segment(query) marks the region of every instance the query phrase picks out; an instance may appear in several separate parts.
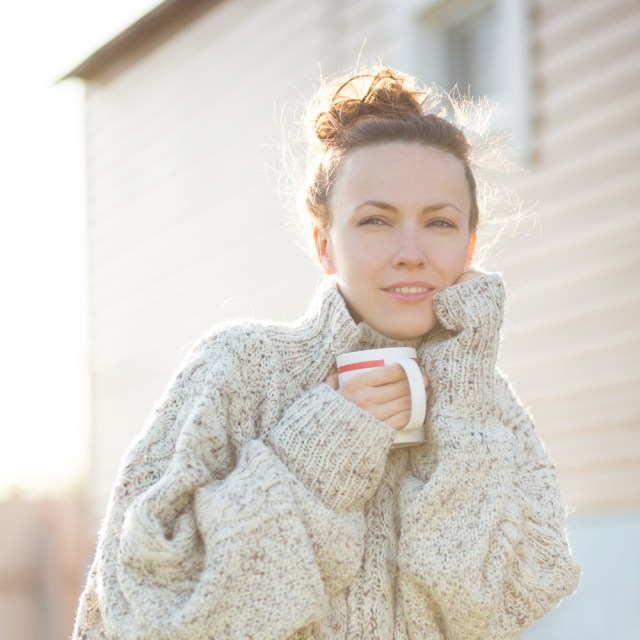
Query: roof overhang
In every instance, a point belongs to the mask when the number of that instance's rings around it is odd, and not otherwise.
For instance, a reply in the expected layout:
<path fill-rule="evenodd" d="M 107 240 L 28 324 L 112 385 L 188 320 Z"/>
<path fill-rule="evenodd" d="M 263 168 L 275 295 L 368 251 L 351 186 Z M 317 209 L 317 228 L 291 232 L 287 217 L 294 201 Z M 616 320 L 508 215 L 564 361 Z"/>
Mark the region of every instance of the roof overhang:
<path fill-rule="evenodd" d="M 163 40 L 163 35 L 171 33 L 178 28 L 191 22 L 222 0 L 164 0 L 153 9 L 105 44 L 60 79 L 75 78 L 89 79 L 120 58 L 142 47 L 155 40 L 159 42 Z"/>

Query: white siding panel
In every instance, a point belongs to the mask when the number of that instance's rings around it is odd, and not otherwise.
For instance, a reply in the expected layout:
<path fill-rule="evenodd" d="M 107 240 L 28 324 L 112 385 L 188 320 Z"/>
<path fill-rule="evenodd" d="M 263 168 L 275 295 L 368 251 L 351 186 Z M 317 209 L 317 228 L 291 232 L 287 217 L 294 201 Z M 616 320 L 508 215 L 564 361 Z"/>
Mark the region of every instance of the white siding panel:
<path fill-rule="evenodd" d="M 529 235 L 515 238 L 491 265 L 504 270 L 511 294 L 500 363 L 517 383 L 518 390 L 531 407 L 540 432 L 558 466 L 560 477 L 568 502 L 583 509 L 640 505 L 640 406 L 636 400 L 640 385 L 640 297 L 637 240 L 640 235 L 640 167 L 638 123 L 640 116 L 640 3 L 621 0 L 605 3 L 595 0 L 552 2 L 536 1 L 535 43 L 537 88 L 535 158 L 527 173 L 511 180 L 515 190 L 529 200 L 539 200 L 537 218 L 523 223 Z"/>
<path fill-rule="evenodd" d="M 318 270 L 296 245 L 276 189 L 278 175 L 268 168 L 277 163 L 281 106 L 310 93 L 321 66 L 333 70 L 350 62 L 335 44 L 333 11 L 339 4 L 320 2 L 227 0 L 138 58 L 131 56 L 112 72 L 108 70 L 90 84 L 88 94 L 89 233 L 91 273 L 91 329 L 95 436 L 94 440 L 96 513 L 100 512 L 121 451 L 136 433 L 187 347 L 212 324 L 228 317 L 247 316 L 293 319 L 305 308 L 318 279 Z"/>
<path fill-rule="evenodd" d="M 569 85 L 587 74 L 596 74 L 627 56 L 637 52 L 637 38 L 640 27 L 640 11 L 636 3 L 623 3 L 618 7 L 613 4 L 598 2 L 598 13 L 592 23 L 586 26 L 571 19 L 572 30 L 559 34 L 556 41 L 546 39 L 542 31 L 539 40 L 541 46 L 549 45 L 551 50 L 540 68 L 545 74 L 546 90 L 553 91 Z M 578 30 L 579 25 L 584 29 Z"/>
<path fill-rule="evenodd" d="M 536 41 L 544 44 L 547 59 L 553 60 L 566 49 L 567 43 L 580 42 L 584 39 L 584 35 L 599 30 L 612 22 L 618 22 L 627 18 L 636 16 L 638 12 L 637 2 L 633 0 L 609 0 L 605 2 L 598 0 L 579 0 L 572 5 L 567 2 L 561 2 L 545 0 L 537 3 L 540 7 L 544 19 L 540 21 L 536 30 Z M 559 10 L 558 14 L 552 16 L 551 9 Z"/>
<path fill-rule="evenodd" d="M 393 21 L 388 3 L 378 0 L 296 2 L 292 0 L 226 0 L 155 46 L 144 46 L 142 55 L 129 54 L 89 83 L 87 108 L 89 234 L 94 428 L 94 491 L 96 513 L 100 513 L 121 452 L 136 433 L 188 346 L 213 323 L 232 316 L 293 318 L 303 310 L 318 278 L 318 271 L 296 246 L 276 188 L 277 176 L 266 167 L 277 163 L 280 109 L 310 94 L 317 77 L 361 61 L 374 62 L 401 51 L 407 44 L 390 37 Z M 640 382 L 638 257 L 640 176 L 638 120 L 640 115 L 640 4 L 631 0 L 538 0 L 534 3 L 535 157 L 527 173 L 511 180 L 515 189 L 527 200 L 539 200 L 538 221 L 526 236 L 514 237 L 488 267 L 504 270 L 510 293 L 501 362 L 533 414 L 556 462 L 567 500 L 582 509 L 640 503 L 640 465 L 637 457 L 640 414 L 636 397 Z"/>
<path fill-rule="evenodd" d="M 625 509 L 632 510 L 636 508 L 640 491 L 640 478 L 636 463 L 629 466 L 617 465 L 604 468 L 590 468 L 581 472 L 569 468 L 561 471 L 558 475 L 565 496 L 571 496 L 573 504 L 579 504 L 583 513 L 590 511 L 601 511 L 605 513 L 610 513 L 617 509 Z"/>
<path fill-rule="evenodd" d="M 623 137 L 634 130 L 640 118 L 640 82 L 629 86 L 625 92 L 619 92 L 607 101 L 600 104 L 597 96 L 592 97 L 595 103 L 590 110 L 574 108 L 572 116 L 551 136 L 547 138 L 543 153 L 549 162 L 561 162 L 569 155 L 594 153 L 610 142 L 613 137 Z M 634 59 L 635 71 L 640 78 L 640 55 Z"/>

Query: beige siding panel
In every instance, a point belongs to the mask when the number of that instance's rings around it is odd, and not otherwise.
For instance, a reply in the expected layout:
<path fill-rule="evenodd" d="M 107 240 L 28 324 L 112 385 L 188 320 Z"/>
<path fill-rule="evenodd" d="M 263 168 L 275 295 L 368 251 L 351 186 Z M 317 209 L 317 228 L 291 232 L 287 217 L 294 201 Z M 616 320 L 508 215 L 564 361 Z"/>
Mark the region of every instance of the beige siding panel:
<path fill-rule="evenodd" d="M 271 61 L 257 56 L 265 44 L 285 33 L 289 34 L 292 47 L 300 46 L 301 42 L 294 32 L 301 21 L 319 21 L 319 4 L 315 2 L 305 3 L 292 12 L 293 0 L 263 3 L 252 0 L 229 0 L 221 3 L 188 29 L 176 33 L 151 55 L 134 59 L 125 71 L 107 78 L 107 82 L 93 82 L 95 88 L 103 87 L 105 92 L 99 105 L 94 105 L 93 113 L 112 112 L 134 122 L 143 122 L 149 113 L 160 112 L 184 102 L 185 95 L 196 98 L 213 90 L 228 89 L 235 90 L 247 84 L 258 90 L 260 86 L 260 65 Z M 137 102 L 131 99 L 146 87 L 153 89 L 144 103 Z M 120 130 L 116 120 L 100 134 L 106 136 L 112 131 Z M 235 77 L 235 71 L 248 71 L 252 75 Z M 130 104 L 131 110 L 124 113 L 120 110 L 124 104 Z M 228 81 L 222 84 L 216 84 L 220 80 Z"/>
<path fill-rule="evenodd" d="M 527 401 L 540 406 L 535 415 L 541 417 L 553 415 L 554 424 L 569 429 L 581 424 L 592 427 L 621 419 L 638 418 L 634 394 L 640 374 L 640 366 L 635 360 L 634 356 L 640 345 L 640 340 L 621 339 L 615 343 L 613 338 L 610 344 L 598 344 L 590 348 L 585 346 L 583 352 L 567 354 L 560 352 L 557 358 L 546 356 L 530 363 L 529 368 L 537 367 L 536 392 L 528 394 Z M 518 375 L 518 379 L 526 380 L 526 375 Z M 611 398 L 616 398 L 617 403 L 610 402 Z"/>
<path fill-rule="evenodd" d="M 544 52 L 547 59 L 562 55 L 566 48 L 568 43 L 583 41 L 586 35 L 596 32 L 612 22 L 637 16 L 638 10 L 638 3 L 634 0 L 609 0 L 605 3 L 600 0 L 579 0 L 573 6 L 566 2 L 548 2 L 535 3 L 544 6 L 541 13 L 543 18 L 538 24 L 535 33 L 536 42 L 544 45 Z M 551 7 L 560 9 L 562 13 L 552 16 L 549 11 Z"/>
<path fill-rule="evenodd" d="M 537 23 L 538 29 L 545 23 L 551 23 L 558 20 L 563 21 L 571 18 L 574 12 L 584 4 L 586 0 L 535 0 L 534 5 L 537 13 L 539 13 L 542 19 Z"/>
<path fill-rule="evenodd" d="M 267 167 L 277 164 L 280 119 L 291 119 L 291 104 L 310 94 L 315 77 L 355 63 L 359 52 L 368 63 L 405 46 L 390 36 L 389 6 L 380 0 L 355 0 L 351 2 L 227 0 L 141 56 L 130 55 L 89 84 L 87 105 L 92 358 L 95 425 L 94 456 L 95 513 L 100 514 L 121 453 L 141 426 L 191 342 L 215 322 L 235 316 L 293 318 L 304 309 L 318 278 L 318 271 L 296 246 L 276 188 L 278 175 Z M 560 480 L 570 503 L 584 509 L 615 505 L 640 505 L 638 448 L 640 371 L 638 263 L 636 241 L 640 234 L 638 207 L 639 161 L 640 67 L 638 3 L 618 0 L 608 3 L 593 0 L 535 2 L 536 156 L 527 173 L 511 181 L 525 199 L 540 201 L 538 221 L 527 236 L 516 236 L 490 265 L 505 271 L 510 296 L 501 362 L 535 416 L 538 428 L 558 466 Z"/>
<path fill-rule="evenodd" d="M 596 153 L 587 153 L 576 156 L 570 156 L 554 164 L 544 164 L 536 172 L 535 178 L 539 183 L 537 197 L 534 192 L 535 188 L 535 182 L 529 183 L 530 187 L 525 191 L 524 196 L 528 198 L 538 197 L 547 202 L 552 202 L 574 191 L 610 180 L 615 180 L 618 176 L 637 169 L 637 151 L 640 140 L 640 132 L 633 130 L 623 137 L 611 137 L 607 144 L 599 146 Z"/>
<path fill-rule="evenodd" d="M 531 238 L 530 246 L 520 252 L 510 260 L 509 266 L 516 265 L 531 270 L 535 269 L 536 283 L 532 285 L 544 289 L 550 284 L 543 279 L 559 276 L 563 277 L 568 273 L 578 272 L 583 269 L 591 270 L 602 261 L 612 261 L 612 265 L 616 265 L 623 260 L 623 255 L 628 254 L 627 260 L 635 262 L 633 254 L 635 238 L 634 234 L 640 232 L 640 217 L 635 209 L 617 206 L 614 212 L 610 212 L 611 198 L 605 197 L 601 206 L 590 204 L 582 208 L 566 208 L 551 217 L 546 211 L 539 224 L 539 237 Z M 562 272 L 558 274 L 558 268 L 562 264 Z M 565 260 L 569 254 L 572 260 Z"/>
<path fill-rule="evenodd" d="M 546 38 L 557 40 L 560 46 L 565 41 L 582 40 L 595 29 L 597 30 L 599 21 L 606 21 L 624 16 L 636 14 L 637 4 L 636 0 L 609 0 L 605 3 L 600 0 L 533 0 L 533 18 L 535 29 L 533 36 L 535 40 Z M 558 51 L 554 50 L 545 51 L 551 58 Z"/>
<path fill-rule="evenodd" d="M 571 470 L 563 470 L 557 475 L 569 508 L 578 507 L 582 513 L 590 511 L 601 511 L 610 512 L 616 509 L 636 509 L 640 492 L 640 477 L 636 466 L 627 466 L 613 465 L 607 468 L 589 469 L 581 473 Z"/>
<path fill-rule="evenodd" d="M 608 464 L 603 464 L 603 457 L 599 452 L 606 451 L 606 458 L 615 458 L 620 466 L 629 468 L 640 465 L 640 430 L 634 428 L 633 424 L 628 422 L 608 423 L 605 427 L 591 429 L 583 428 L 579 434 L 573 433 L 566 433 L 554 439 L 554 456 L 562 456 L 564 468 L 582 472 L 602 468 L 609 468 Z"/>
<path fill-rule="evenodd" d="M 640 51 L 637 46 L 640 29 L 640 5 L 636 2 L 622 1 L 607 3 L 592 1 L 581 3 L 554 20 L 542 21 L 536 33 L 536 42 L 542 53 L 539 63 L 540 84 L 544 92 L 541 104 L 541 131 L 544 135 L 538 140 L 544 160 L 551 164 L 569 156 L 589 155 L 600 160 L 600 150 L 614 138 L 622 139 L 635 128 L 639 106 L 640 76 Z"/>
<path fill-rule="evenodd" d="M 618 222 L 618 217 L 630 217 L 637 219 L 636 209 L 640 179 L 640 168 L 635 162 L 625 168 L 624 172 L 608 177 L 607 181 L 597 181 L 590 183 L 581 183 L 575 188 L 566 189 L 564 193 L 558 193 L 555 198 L 546 198 L 538 205 L 537 210 L 524 219 L 521 225 L 523 229 L 513 238 L 508 238 L 508 251 L 500 255 L 500 266 L 508 271 L 518 268 L 521 263 L 528 263 L 533 260 L 542 264 L 546 255 L 541 252 L 548 247 L 564 247 L 567 255 L 577 258 L 570 241 L 575 234 L 580 234 L 594 226 L 606 224 L 608 220 L 614 225 L 629 223 L 625 220 Z M 532 181 L 518 188 L 523 192 L 528 191 L 532 197 L 534 185 Z M 566 260 L 562 259 L 562 264 L 566 265 Z"/>
<path fill-rule="evenodd" d="M 214 323 L 228 317 L 247 316 L 293 319 L 305 308 L 318 280 L 318 270 L 296 245 L 276 189 L 278 177 L 268 166 L 278 164 L 281 106 L 309 95 L 320 65 L 332 70 L 345 64 L 343 50 L 336 50 L 332 11 L 338 6 L 321 2 L 297 3 L 292 0 L 264 3 L 244 0 L 225 2 L 145 56 L 120 66 L 116 74 L 106 73 L 90 86 L 88 94 L 89 176 L 93 383 L 95 422 L 95 491 L 98 514 L 122 451 L 136 433 L 189 345 Z"/>
<path fill-rule="evenodd" d="M 544 126 L 553 129 L 573 121 L 577 114 L 591 108 L 596 108 L 617 95 L 637 90 L 640 64 L 640 55 L 636 52 L 618 60 L 612 60 L 609 66 L 604 68 L 599 74 L 591 73 L 586 74 L 548 96 L 542 105 L 540 118 Z"/>
<path fill-rule="evenodd" d="M 622 137 L 634 130 L 640 118 L 640 82 L 635 85 L 631 85 L 626 92 L 620 92 L 602 104 L 598 104 L 598 98 L 594 96 L 595 103 L 592 110 L 574 109 L 573 117 L 569 119 L 550 136 L 546 140 L 543 153 L 547 162 L 561 162 L 571 155 L 580 154 L 597 153 L 600 148 L 608 144 L 613 137 Z M 637 72 L 640 76 L 640 56 L 635 62 Z"/>
<path fill-rule="evenodd" d="M 581 384 L 586 384 L 595 377 L 602 382 L 609 380 L 611 376 L 628 375 L 638 376 L 640 372 L 635 356 L 640 345 L 640 340 L 637 335 L 638 313 L 633 313 L 631 320 L 624 318 L 619 329 L 615 319 L 603 326 L 601 313 L 576 314 L 570 321 L 553 321 L 545 322 L 545 326 L 525 332 L 517 331 L 517 339 L 531 347 L 511 360 L 509 371 L 520 382 L 535 383 L 536 392 L 530 392 L 528 396 L 551 393 L 555 385 L 561 384 L 566 375 L 566 381 L 577 381 Z M 618 307 L 625 312 L 630 311 L 630 306 L 626 303 Z M 511 351 L 507 347 L 502 359 L 508 358 Z M 537 351 L 530 345 L 539 345 Z M 635 325 L 627 329 L 624 325 Z"/>
<path fill-rule="evenodd" d="M 549 42 L 544 38 L 544 30 L 539 36 L 539 44 L 543 47 L 550 45 L 552 49 L 546 57 L 541 69 L 545 77 L 545 90 L 552 91 L 565 87 L 586 75 L 595 75 L 624 58 L 637 52 L 637 38 L 640 27 L 640 9 L 636 2 L 634 7 L 627 7 L 626 12 L 615 6 L 599 2 L 603 18 L 592 23 L 581 33 L 559 34 L 557 43 Z M 571 20 L 572 25 L 577 29 L 579 24 Z"/>
<path fill-rule="evenodd" d="M 537 95 L 536 157 L 527 173 L 511 180 L 515 190 L 528 200 L 540 200 L 537 216 L 522 223 L 529 235 L 515 237 L 502 254 L 489 263 L 505 271 L 510 292 L 501 363 L 532 410 L 538 429 L 558 465 L 560 479 L 568 501 L 583 510 L 640 504 L 640 406 L 636 400 L 640 385 L 640 289 L 637 285 L 640 268 L 637 245 L 640 229 L 638 206 L 640 191 L 640 138 L 636 130 L 640 114 L 640 4 L 621 1 L 608 3 L 587 0 L 579 2 L 538 2 L 535 27 Z"/>
<path fill-rule="evenodd" d="M 352 66 L 359 62 L 369 64 L 386 63 L 386 58 L 396 45 L 390 35 L 391 21 L 384 2 L 380 0 L 360 0 L 356 2 L 347 2 L 348 30 L 345 40 L 346 56 L 345 62 L 348 67 Z"/>

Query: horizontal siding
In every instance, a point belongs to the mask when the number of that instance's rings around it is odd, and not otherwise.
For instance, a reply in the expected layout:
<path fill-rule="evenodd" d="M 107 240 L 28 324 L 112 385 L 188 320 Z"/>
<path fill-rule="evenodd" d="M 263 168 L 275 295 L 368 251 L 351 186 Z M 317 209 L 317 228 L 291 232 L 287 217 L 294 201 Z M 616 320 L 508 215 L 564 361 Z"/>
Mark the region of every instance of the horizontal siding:
<path fill-rule="evenodd" d="M 511 180 L 515 190 L 527 199 L 539 201 L 535 215 L 521 225 L 529 233 L 515 238 L 493 264 L 504 270 L 511 292 L 501 360 L 533 411 L 539 430 L 557 466 L 563 489 L 568 502 L 584 510 L 640 505 L 640 406 L 637 401 L 640 378 L 640 290 L 637 285 L 640 268 L 637 246 L 640 229 L 638 202 L 640 178 L 639 137 L 636 124 L 640 116 L 640 4 L 633 2 L 547 2 L 536 2 L 536 150 L 534 162 L 527 172 Z"/>
<path fill-rule="evenodd" d="M 640 26 L 640 16 L 636 2 L 632 1 L 603 3 L 597 0 L 588 0 L 583 3 L 571 14 L 570 19 L 561 24 L 563 28 L 558 28 L 558 23 L 552 23 L 547 30 L 543 25 L 536 35 L 536 41 L 545 54 L 540 70 L 543 74 L 543 81 L 545 89 L 550 92 L 568 90 L 587 75 L 597 74 L 624 58 L 637 52 L 637 37 Z M 590 20 L 581 20 L 586 15 Z"/>
<path fill-rule="evenodd" d="M 546 141 L 544 152 L 548 162 L 562 162 L 572 154 L 589 154 L 595 149 L 604 147 L 611 142 L 613 138 L 625 137 L 634 130 L 640 116 L 640 82 L 629 85 L 629 90 L 612 96 L 604 103 L 588 110 L 574 110 L 573 114 L 555 134 Z M 640 78 L 640 55 L 634 57 L 632 70 L 629 74 Z M 583 135 L 585 131 L 589 132 L 588 136 Z"/>
<path fill-rule="evenodd" d="M 640 456 L 640 432 L 633 428 L 633 423 L 628 421 L 607 425 L 606 429 L 601 427 L 583 428 L 579 438 L 572 434 L 557 438 L 555 442 L 555 449 L 556 455 L 561 455 L 565 461 L 564 469 L 583 473 L 587 473 L 593 470 L 610 470 L 611 465 L 604 463 L 602 454 L 603 450 L 609 457 L 613 457 L 618 461 L 616 466 L 631 468 L 638 465 Z"/>
<path fill-rule="evenodd" d="M 539 430 L 547 443 L 551 444 L 556 440 L 562 440 L 566 433 L 579 438 L 581 431 L 597 428 L 608 428 L 610 424 L 620 422 L 637 424 L 637 413 L 636 404 L 638 371 L 628 367 L 625 372 L 613 372 L 608 375 L 593 376 L 589 379 L 576 374 L 582 364 L 582 370 L 597 370 L 603 364 L 595 359 L 586 359 L 577 362 L 574 370 L 563 366 L 562 361 L 551 361 L 538 363 L 538 371 L 544 373 L 549 380 L 546 388 L 537 385 L 536 391 L 527 395 L 527 401 L 533 409 Z M 524 376 L 517 381 L 519 389 L 526 380 Z M 638 344 L 631 344 L 631 349 L 637 350 Z M 605 459 L 606 464 L 611 464 L 611 460 Z"/>
<path fill-rule="evenodd" d="M 318 271 L 296 246 L 276 185 L 281 118 L 292 119 L 292 104 L 309 95 L 316 77 L 354 63 L 392 57 L 407 44 L 389 35 L 393 21 L 388 4 L 379 0 L 314 2 L 227 0 L 142 55 L 127 58 L 89 83 L 87 104 L 92 358 L 95 429 L 94 481 L 97 513 L 101 511 L 120 454 L 138 430 L 190 344 L 212 324 L 224 318 L 241 316 L 293 318 L 303 310 L 318 279 Z M 538 429 L 555 461 L 567 502 L 584 510 L 615 506 L 640 506 L 639 413 L 635 397 L 640 386 L 639 290 L 636 240 L 640 235 L 638 210 L 640 85 L 639 3 L 620 0 L 536 0 L 534 4 L 535 158 L 525 173 L 512 177 L 509 184 L 527 201 L 539 201 L 535 215 L 522 221 L 520 234 L 510 238 L 487 266 L 504 271 L 510 293 L 500 362 L 535 417 Z"/>
<path fill-rule="evenodd" d="M 566 42 L 580 41 L 580 46 L 588 47 L 589 43 L 583 42 L 584 36 L 596 32 L 610 23 L 615 23 L 637 15 L 637 2 L 633 0 L 610 0 L 604 3 L 599 0 L 577 0 L 573 2 L 550 0 L 537 0 L 534 5 L 541 20 L 536 22 L 535 41 L 545 43 L 544 52 L 548 63 L 556 64 L 556 58 L 562 62 L 562 55 L 566 48 Z"/>
<path fill-rule="evenodd" d="M 320 68 L 332 70 L 344 66 L 348 48 L 336 48 L 332 29 L 338 17 L 348 33 L 352 17 L 341 3 L 239 0 L 223 2 L 149 53 L 95 79 L 88 92 L 91 326 L 95 439 L 94 495 L 98 514 L 113 480 L 118 458 L 142 424 L 190 344 L 214 323 L 230 317 L 245 316 L 291 319 L 302 313 L 318 281 L 318 270 L 298 246 L 278 190 L 279 151 L 281 118 L 292 119 L 294 103 L 310 93 Z M 360 2 L 357 26 L 367 32 L 364 8 L 367 2 Z"/>
<path fill-rule="evenodd" d="M 626 466 L 617 464 L 601 468 L 588 469 L 581 473 L 569 469 L 561 471 L 558 476 L 565 498 L 571 497 L 571 504 L 580 506 L 581 512 L 595 511 L 614 512 L 621 509 L 636 510 L 640 488 L 640 478 L 638 471 L 637 464 Z"/>

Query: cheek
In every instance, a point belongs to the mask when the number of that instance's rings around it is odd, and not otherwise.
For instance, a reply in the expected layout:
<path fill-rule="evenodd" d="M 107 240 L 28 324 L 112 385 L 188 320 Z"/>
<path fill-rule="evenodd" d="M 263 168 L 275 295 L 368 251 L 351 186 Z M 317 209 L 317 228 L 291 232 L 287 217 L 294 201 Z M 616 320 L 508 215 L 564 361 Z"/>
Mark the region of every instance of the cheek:
<path fill-rule="evenodd" d="M 342 237 L 340 242 L 334 242 L 332 247 L 331 254 L 334 267 L 338 276 L 348 276 L 351 274 L 362 274 L 373 273 L 377 268 L 381 260 L 380 256 L 381 252 L 363 242 L 349 241 L 349 236 L 346 234 Z"/>
<path fill-rule="evenodd" d="M 468 242 L 464 244 L 459 243 L 441 244 L 431 250 L 431 261 L 448 285 L 453 284 L 462 273 L 466 267 Z"/>

